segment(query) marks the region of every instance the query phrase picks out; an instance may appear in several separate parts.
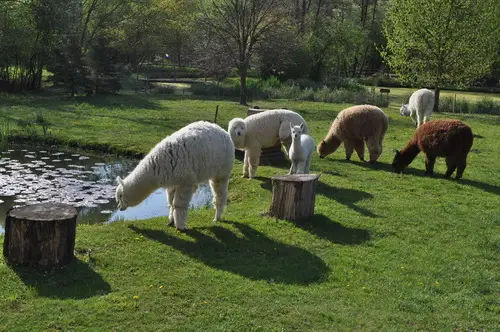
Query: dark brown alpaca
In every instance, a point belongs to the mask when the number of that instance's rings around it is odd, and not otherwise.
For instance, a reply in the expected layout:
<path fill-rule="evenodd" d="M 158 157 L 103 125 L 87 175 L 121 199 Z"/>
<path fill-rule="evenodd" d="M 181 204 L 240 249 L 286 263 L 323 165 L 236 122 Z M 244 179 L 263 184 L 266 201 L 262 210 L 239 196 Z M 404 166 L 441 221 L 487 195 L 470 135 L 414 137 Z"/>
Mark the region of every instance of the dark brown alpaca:
<path fill-rule="evenodd" d="M 432 175 L 436 157 L 446 157 L 447 172 L 444 177 L 448 178 L 457 168 L 456 179 L 461 179 L 466 165 L 466 160 L 473 143 L 473 134 L 471 128 L 466 124 L 458 120 L 445 119 L 427 122 L 419 127 L 415 132 L 410 141 L 404 149 L 396 152 L 392 165 L 395 172 L 401 173 L 405 167 L 411 163 L 421 150 L 425 153 L 425 157 L 426 175 Z"/>

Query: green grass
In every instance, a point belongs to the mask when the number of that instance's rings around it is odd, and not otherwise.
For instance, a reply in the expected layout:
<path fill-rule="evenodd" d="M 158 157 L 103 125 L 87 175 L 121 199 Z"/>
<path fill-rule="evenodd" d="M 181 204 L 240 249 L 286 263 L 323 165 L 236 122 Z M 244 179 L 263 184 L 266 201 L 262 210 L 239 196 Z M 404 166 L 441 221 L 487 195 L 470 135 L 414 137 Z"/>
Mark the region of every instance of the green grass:
<path fill-rule="evenodd" d="M 241 160 L 236 161 L 230 186 L 230 200 L 223 223 L 212 223 L 213 209 L 190 210 L 188 220 L 189 231 L 184 234 L 166 226 L 166 218 L 101 225 L 78 225 L 75 262 L 62 269 L 45 273 L 6 265 L 0 258 L 0 328 L 8 331 L 43 330 L 164 331 L 326 331 L 341 330 L 364 331 L 442 331 L 497 330 L 500 325 L 500 216 L 498 209 L 500 186 L 498 152 L 500 148 L 500 118 L 496 116 L 435 114 L 433 118 L 453 117 L 462 119 L 471 125 L 476 136 L 463 181 L 443 180 L 444 160 L 438 159 L 435 177 L 423 177 L 423 156 L 419 155 L 404 175 L 389 172 L 394 148 L 403 148 L 415 130 L 409 118 L 399 116 L 397 109 L 385 109 L 391 118 L 380 162 L 374 167 L 356 160 L 345 162 L 343 149 L 322 160 L 313 155 L 312 172 L 321 174 L 316 200 L 315 217 L 300 224 L 263 217 L 271 202 L 271 176 L 287 173 L 287 168 L 260 166 L 257 180 L 241 179 Z M 230 101 L 195 100 L 166 97 L 119 96 L 95 99 L 31 99 L 5 96 L 0 101 L 0 119 L 25 119 L 40 111 L 50 123 L 53 135 L 63 141 L 80 141 L 90 146 L 108 146 L 123 152 L 145 153 L 164 136 L 192 121 L 213 119 L 215 105 L 219 104 L 219 123 L 225 127 L 231 118 L 245 115 L 247 109 Z M 317 143 L 322 139 L 335 116 L 345 105 L 278 100 L 252 103 L 263 107 L 287 107 L 303 114 Z M 21 129 L 14 126 L 12 130 L 22 135 Z"/>

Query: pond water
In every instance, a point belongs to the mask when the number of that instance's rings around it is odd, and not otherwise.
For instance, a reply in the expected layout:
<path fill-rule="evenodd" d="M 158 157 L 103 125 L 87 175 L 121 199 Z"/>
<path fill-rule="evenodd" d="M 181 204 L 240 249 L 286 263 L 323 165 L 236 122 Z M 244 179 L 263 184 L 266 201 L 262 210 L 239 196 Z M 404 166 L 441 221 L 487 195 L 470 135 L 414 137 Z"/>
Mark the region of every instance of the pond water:
<path fill-rule="evenodd" d="M 55 147 L 39 147 L 15 145 L 1 151 L 0 158 L 0 235 L 4 231 L 3 227 L 7 210 L 12 206 L 21 206 L 51 201 L 67 203 L 76 207 L 79 212 L 77 219 L 78 223 L 106 223 L 123 220 L 133 220 L 164 216 L 168 216 L 168 203 L 165 189 L 159 189 L 153 193 L 149 197 L 136 207 L 130 207 L 124 211 L 118 211 L 115 199 L 115 180 L 117 176 L 125 177 L 134 169 L 139 160 L 121 159 L 113 158 L 108 156 L 102 157 L 83 153 L 60 150 Z M 208 184 L 201 184 L 191 202 L 191 209 L 210 205 L 212 195 Z"/>

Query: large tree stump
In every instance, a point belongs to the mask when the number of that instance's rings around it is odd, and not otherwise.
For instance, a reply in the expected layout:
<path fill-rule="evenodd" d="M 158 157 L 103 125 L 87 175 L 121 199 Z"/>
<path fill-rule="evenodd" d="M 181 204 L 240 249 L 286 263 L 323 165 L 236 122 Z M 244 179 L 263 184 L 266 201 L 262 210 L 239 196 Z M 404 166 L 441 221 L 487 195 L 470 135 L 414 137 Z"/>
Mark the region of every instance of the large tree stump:
<path fill-rule="evenodd" d="M 259 165 L 278 165 L 284 163 L 286 160 L 285 154 L 283 153 L 281 144 L 278 141 L 278 144 L 274 146 L 267 148 L 263 148 L 261 154 L 260 158 Z M 247 112 L 247 116 L 267 111 L 266 109 L 254 108 L 248 108 Z"/>
<path fill-rule="evenodd" d="M 270 209 L 269 215 L 278 219 L 295 220 L 303 219 L 313 216 L 314 212 L 316 191 L 319 175 L 313 174 L 295 174 L 291 175 L 272 177 L 273 191 L 272 201 Z"/>
<path fill-rule="evenodd" d="M 59 266 L 70 263 L 73 258 L 73 254 L 75 242 L 77 211 L 73 206 L 60 203 L 42 203 L 8 210 L 5 225 L 5 233 L 3 253 L 7 261 L 11 263 L 41 267 Z"/>

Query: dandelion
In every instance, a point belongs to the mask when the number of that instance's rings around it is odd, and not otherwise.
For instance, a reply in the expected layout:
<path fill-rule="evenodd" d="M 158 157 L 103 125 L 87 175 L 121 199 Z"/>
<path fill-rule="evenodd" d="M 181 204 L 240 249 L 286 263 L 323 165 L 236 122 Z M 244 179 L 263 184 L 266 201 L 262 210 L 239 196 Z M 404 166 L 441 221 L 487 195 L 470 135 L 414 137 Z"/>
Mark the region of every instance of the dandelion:
<path fill-rule="evenodd" d="M 135 240 L 140 240 L 140 238 L 138 237 L 136 237 Z"/>
<path fill-rule="evenodd" d="M 135 300 L 138 300 L 139 298 L 139 296 L 135 295 L 137 296 L 133 296 L 134 301 Z"/>
<path fill-rule="evenodd" d="M 163 287 L 164 286 L 159 286 L 159 289 L 162 289 Z"/>
<path fill-rule="evenodd" d="M 441 284 L 437 281 L 434 283 L 437 285 Z"/>

